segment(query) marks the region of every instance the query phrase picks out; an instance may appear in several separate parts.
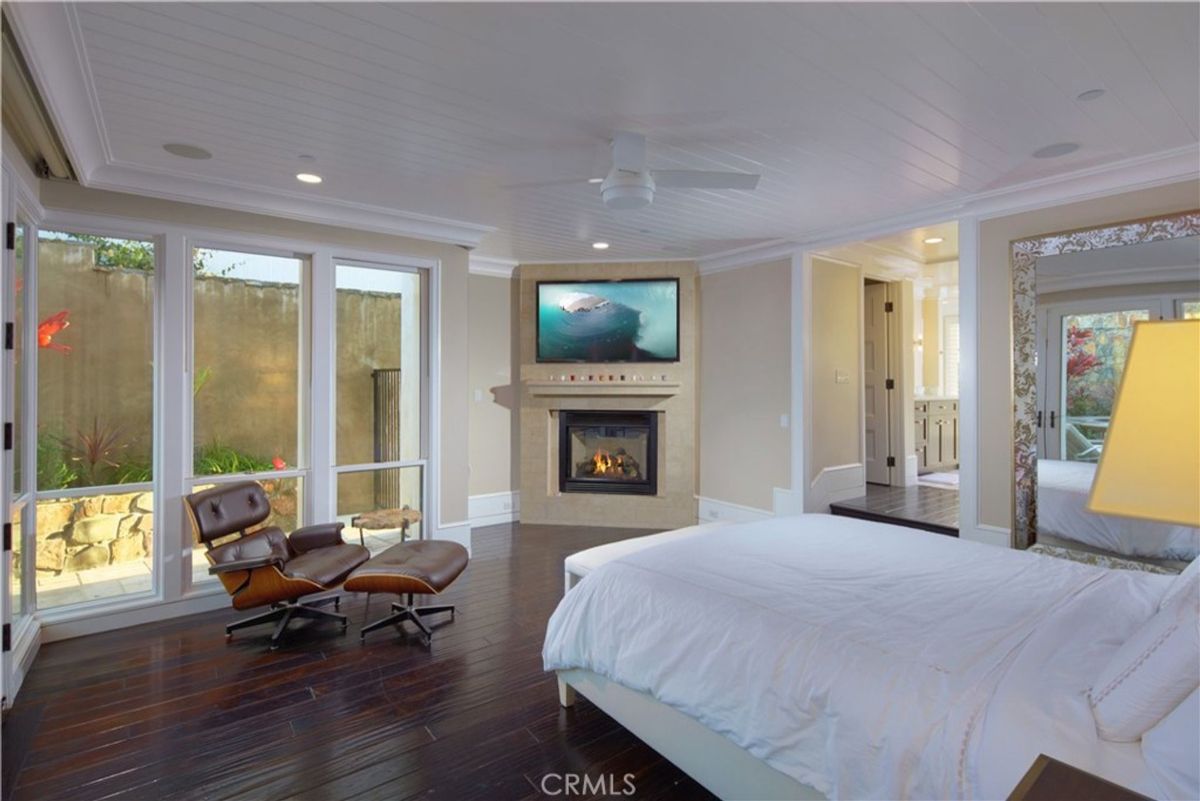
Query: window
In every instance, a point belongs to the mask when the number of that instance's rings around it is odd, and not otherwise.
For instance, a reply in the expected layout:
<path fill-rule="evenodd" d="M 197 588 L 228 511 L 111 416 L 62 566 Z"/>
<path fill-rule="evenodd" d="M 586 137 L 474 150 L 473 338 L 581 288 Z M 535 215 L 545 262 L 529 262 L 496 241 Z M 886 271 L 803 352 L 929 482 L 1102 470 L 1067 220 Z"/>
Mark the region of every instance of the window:
<path fill-rule="evenodd" d="M 1200 319 L 1200 300 L 1181 300 L 1177 302 L 1177 308 L 1176 317 L 1180 319 Z"/>
<path fill-rule="evenodd" d="M 422 422 L 425 387 L 425 297 L 423 272 L 338 263 L 335 268 L 336 300 L 336 397 L 337 515 L 348 524 L 359 513 L 380 510 L 410 511 L 395 518 L 406 518 L 409 536 L 419 534 L 420 522 L 413 522 L 423 508 L 425 443 Z M 399 534 L 399 527 L 366 531 L 364 541 L 376 552 L 392 542 Z"/>
<path fill-rule="evenodd" d="M 194 250 L 193 323 L 194 346 L 192 367 L 194 435 L 193 463 L 195 476 L 241 473 L 262 473 L 296 466 L 301 462 L 300 414 L 303 350 L 301 337 L 304 302 L 301 286 L 306 264 L 301 258 L 198 248 Z"/>
<path fill-rule="evenodd" d="M 38 605 L 42 609 L 153 590 L 154 513 L 153 470 L 155 248 L 150 242 L 58 231 L 40 231 L 38 244 L 37 383 L 36 566 Z"/>
<path fill-rule="evenodd" d="M 294 255 L 269 254 L 200 247 L 193 249 L 192 315 L 193 319 L 192 399 L 193 409 L 193 475 L 189 492 L 212 486 L 216 476 L 258 479 L 271 500 L 272 515 L 263 525 L 277 525 L 288 533 L 303 520 L 304 441 L 302 436 L 304 392 L 307 377 L 305 337 L 307 260 Z M 193 543 L 192 584 L 213 580 L 203 545 Z"/>
<path fill-rule="evenodd" d="M 956 398 L 959 394 L 960 356 L 960 333 L 959 318 L 956 314 L 943 317 L 943 391 L 947 396 Z"/>

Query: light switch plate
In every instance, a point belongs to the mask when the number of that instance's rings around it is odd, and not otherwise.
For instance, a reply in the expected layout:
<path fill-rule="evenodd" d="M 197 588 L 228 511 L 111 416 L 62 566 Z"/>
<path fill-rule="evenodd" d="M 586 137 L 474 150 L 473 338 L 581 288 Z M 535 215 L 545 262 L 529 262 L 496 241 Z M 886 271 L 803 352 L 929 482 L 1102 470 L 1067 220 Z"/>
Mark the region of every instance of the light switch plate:
<path fill-rule="evenodd" d="M 845 384 L 849 383 L 849 377 L 848 372 L 841 370 L 835 370 L 835 383 L 840 384 Z"/>

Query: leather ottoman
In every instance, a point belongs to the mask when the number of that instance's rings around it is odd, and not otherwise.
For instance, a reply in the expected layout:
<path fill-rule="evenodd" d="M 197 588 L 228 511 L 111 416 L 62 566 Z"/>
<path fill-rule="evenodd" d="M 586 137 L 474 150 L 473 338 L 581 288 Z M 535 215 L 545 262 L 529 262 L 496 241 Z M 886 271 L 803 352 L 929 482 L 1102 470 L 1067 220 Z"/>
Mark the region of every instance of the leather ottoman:
<path fill-rule="evenodd" d="M 465 569 L 469 561 L 467 550 L 459 543 L 439 540 L 420 540 L 395 545 L 380 553 L 352 572 L 342 585 L 345 591 L 373 593 L 390 593 L 408 597 L 405 603 L 392 603 L 392 615 L 365 625 L 359 636 L 364 639 L 367 633 L 388 625 L 399 625 L 407 620 L 413 622 L 423 634 L 426 646 L 431 643 L 432 632 L 421 617 L 448 611 L 453 619 L 454 605 L 444 605 L 415 607 L 413 603 L 413 594 L 438 594 L 451 584 Z"/>

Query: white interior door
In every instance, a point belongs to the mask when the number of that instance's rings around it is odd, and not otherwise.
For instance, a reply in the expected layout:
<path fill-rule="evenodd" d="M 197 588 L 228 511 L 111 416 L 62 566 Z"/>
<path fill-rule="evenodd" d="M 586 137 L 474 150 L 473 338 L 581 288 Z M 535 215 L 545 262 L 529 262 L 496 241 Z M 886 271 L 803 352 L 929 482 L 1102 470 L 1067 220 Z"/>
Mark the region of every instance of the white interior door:
<path fill-rule="evenodd" d="M 875 283 L 864 286 L 864 331 L 863 370 L 865 454 L 866 482 L 886 485 L 891 483 L 891 469 L 888 465 L 890 434 L 889 408 L 886 381 L 888 377 L 888 351 L 886 305 L 886 283 Z"/>

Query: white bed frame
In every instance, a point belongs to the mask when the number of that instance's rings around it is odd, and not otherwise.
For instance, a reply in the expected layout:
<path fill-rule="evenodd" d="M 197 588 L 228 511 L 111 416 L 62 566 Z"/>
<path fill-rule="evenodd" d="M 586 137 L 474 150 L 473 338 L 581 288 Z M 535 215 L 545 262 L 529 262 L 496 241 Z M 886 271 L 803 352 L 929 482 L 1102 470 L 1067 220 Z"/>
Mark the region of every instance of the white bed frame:
<path fill-rule="evenodd" d="M 644 693 L 627 688 L 590 671 L 574 669 L 557 672 L 560 702 L 565 708 L 574 705 L 576 690 L 615 720 L 715 795 L 727 801 L 736 799 L 748 801 L 815 801 L 827 798 L 815 789 L 781 773 L 726 738 L 686 715 Z"/>
<path fill-rule="evenodd" d="M 780 772 L 749 752 L 685 714 L 655 699 L 647 693 L 633 690 L 588 670 L 573 669 L 557 671 L 559 702 L 565 709 L 574 706 L 577 691 L 652 748 L 718 797 L 727 801 L 823 801 L 827 797 L 817 790 Z M 569 591 L 582 577 L 568 568 L 565 575 L 565 589 Z"/>

